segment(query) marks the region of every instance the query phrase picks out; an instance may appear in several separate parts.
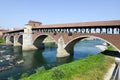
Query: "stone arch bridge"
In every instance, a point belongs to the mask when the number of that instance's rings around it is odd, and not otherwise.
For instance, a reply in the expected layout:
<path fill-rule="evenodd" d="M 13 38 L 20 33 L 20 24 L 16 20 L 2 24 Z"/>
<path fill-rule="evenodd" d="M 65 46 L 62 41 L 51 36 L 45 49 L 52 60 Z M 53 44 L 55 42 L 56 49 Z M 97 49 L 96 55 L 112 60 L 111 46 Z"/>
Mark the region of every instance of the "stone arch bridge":
<path fill-rule="evenodd" d="M 120 20 L 115 20 L 111 21 L 106 21 L 88 22 L 74 23 L 62 24 L 58 24 L 44 25 L 43 26 L 41 22 L 31 21 L 26 25 L 24 29 L 15 30 L 6 32 L 4 33 L 3 37 L 6 41 L 6 44 L 11 44 L 15 46 L 17 46 L 21 45 L 23 50 L 32 50 L 37 49 L 42 47 L 42 43 L 44 39 L 48 36 L 49 36 L 54 39 L 58 47 L 57 50 L 57 57 L 64 57 L 69 55 L 72 54 L 74 45 L 80 40 L 86 38 L 97 38 L 103 40 L 108 43 L 112 45 L 120 52 Z"/>

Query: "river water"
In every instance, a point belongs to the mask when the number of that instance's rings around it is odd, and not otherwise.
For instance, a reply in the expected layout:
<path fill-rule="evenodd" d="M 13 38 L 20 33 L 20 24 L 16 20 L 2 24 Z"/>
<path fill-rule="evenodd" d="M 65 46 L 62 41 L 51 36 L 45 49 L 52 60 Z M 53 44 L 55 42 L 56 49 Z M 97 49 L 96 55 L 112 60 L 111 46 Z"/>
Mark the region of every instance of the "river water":
<path fill-rule="evenodd" d="M 43 49 L 41 49 L 33 51 L 22 52 L 22 47 L 16 47 L 10 46 L 0 45 L 0 50 L 4 49 L 5 51 L 4 53 L 0 53 L 0 57 L 2 57 L 8 55 L 14 56 L 16 58 L 12 61 L 14 62 L 6 61 L 0 62 L 0 66 L 2 66 L 6 65 L 10 63 L 14 64 L 15 61 L 20 60 L 24 60 L 24 62 L 22 64 L 16 65 L 12 68 L 11 69 L 0 72 L 0 80 L 6 80 L 10 77 L 12 77 L 16 80 L 18 80 L 20 78 L 21 74 L 26 72 L 30 74 L 34 73 L 37 68 L 41 66 L 43 66 L 47 69 L 49 69 L 55 66 L 58 66 L 65 63 L 71 62 L 78 59 L 85 58 L 86 56 L 96 54 L 101 52 L 102 51 L 94 46 L 99 45 L 103 45 L 104 42 L 100 40 L 94 39 L 96 40 L 84 40 L 77 43 L 74 47 L 74 54 L 75 55 L 64 58 L 56 58 L 57 48 L 56 44 L 54 43 L 47 43 L 45 44 L 45 48 Z"/>

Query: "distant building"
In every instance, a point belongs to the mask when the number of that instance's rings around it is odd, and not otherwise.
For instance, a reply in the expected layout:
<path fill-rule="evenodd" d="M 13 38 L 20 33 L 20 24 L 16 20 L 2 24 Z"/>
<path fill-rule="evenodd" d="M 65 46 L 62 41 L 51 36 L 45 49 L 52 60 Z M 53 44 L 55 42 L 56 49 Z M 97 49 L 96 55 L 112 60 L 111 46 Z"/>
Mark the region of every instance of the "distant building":
<path fill-rule="evenodd" d="M 2 38 L 4 32 L 8 31 L 10 30 L 4 29 L 0 29 L 0 38 Z"/>
<path fill-rule="evenodd" d="M 37 27 L 42 25 L 42 23 L 37 21 L 32 21 L 31 19 L 28 23 L 28 25 L 32 26 L 33 27 Z"/>

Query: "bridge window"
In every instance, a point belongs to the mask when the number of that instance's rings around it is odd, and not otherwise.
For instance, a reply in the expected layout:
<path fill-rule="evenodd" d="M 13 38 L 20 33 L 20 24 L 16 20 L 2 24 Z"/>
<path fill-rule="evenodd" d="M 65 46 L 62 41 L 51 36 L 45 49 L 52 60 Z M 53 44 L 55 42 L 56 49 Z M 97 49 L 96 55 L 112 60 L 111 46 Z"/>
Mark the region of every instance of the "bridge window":
<path fill-rule="evenodd" d="M 112 34 L 112 28 L 108 28 L 107 31 L 108 34 Z"/>
<path fill-rule="evenodd" d="M 80 28 L 80 32 L 83 33 L 86 31 L 82 28 L 81 30 Z"/>
<path fill-rule="evenodd" d="M 97 28 L 96 31 L 96 33 L 100 33 L 100 28 Z"/>
<path fill-rule="evenodd" d="M 73 29 L 75 33 L 76 31 L 77 33 L 77 29 Z"/>
<path fill-rule="evenodd" d="M 60 29 L 55 29 L 56 32 L 60 32 Z"/>
<path fill-rule="evenodd" d="M 92 28 L 91 31 L 92 33 L 96 33 L 94 28 Z"/>
<path fill-rule="evenodd" d="M 114 34 L 119 34 L 119 29 L 118 28 L 114 28 Z"/>
<path fill-rule="evenodd" d="M 73 32 L 73 29 L 70 29 L 70 32 Z"/>
<path fill-rule="evenodd" d="M 41 31 L 39 28 L 39 33 Z"/>
<path fill-rule="evenodd" d="M 89 29 L 87 27 L 86 29 L 86 33 L 89 33 Z"/>
<path fill-rule="evenodd" d="M 69 31 L 69 29 L 67 29 L 67 34 Z"/>
<path fill-rule="evenodd" d="M 100 33 L 106 34 L 106 28 L 102 28 L 102 32 Z"/>

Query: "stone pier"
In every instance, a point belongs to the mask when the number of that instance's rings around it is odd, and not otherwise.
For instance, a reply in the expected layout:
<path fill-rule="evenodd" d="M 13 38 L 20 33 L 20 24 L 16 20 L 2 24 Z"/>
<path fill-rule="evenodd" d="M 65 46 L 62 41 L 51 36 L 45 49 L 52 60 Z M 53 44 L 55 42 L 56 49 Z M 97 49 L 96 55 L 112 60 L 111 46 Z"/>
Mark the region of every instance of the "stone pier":
<path fill-rule="evenodd" d="M 18 42 L 18 37 L 16 36 L 14 36 L 14 44 L 12 45 L 17 46 L 21 46 L 23 45 Z"/>
<path fill-rule="evenodd" d="M 6 44 L 8 45 L 12 45 L 13 44 L 10 40 L 10 36 L 7 36 L 6 39 Z"/>
<path fill-rule="evenodd" d="M 56 57 L 66 57 L 70 55 L 65 49 L 64 46 L 65 48 L 64 40 L 62 36 L 58 39 L 58 45 Z"/>
<path fill-rule="evenodd" d="M 32 32 L 32 27 L 30 25 L 26 25 L 24 30 L 23 37 L 23 41 L 22 50 L 25 51 L 29 50 L 33 50 L 38 49 L 33 45 Z"/>

